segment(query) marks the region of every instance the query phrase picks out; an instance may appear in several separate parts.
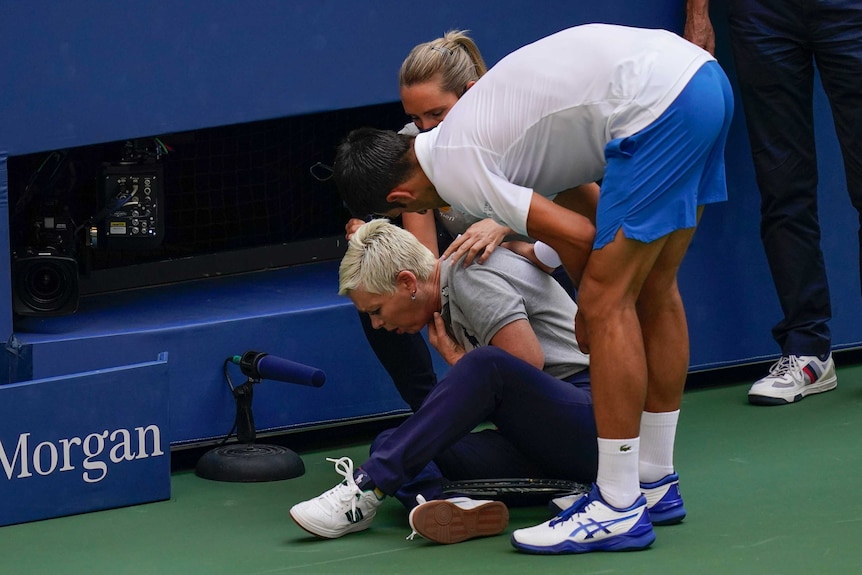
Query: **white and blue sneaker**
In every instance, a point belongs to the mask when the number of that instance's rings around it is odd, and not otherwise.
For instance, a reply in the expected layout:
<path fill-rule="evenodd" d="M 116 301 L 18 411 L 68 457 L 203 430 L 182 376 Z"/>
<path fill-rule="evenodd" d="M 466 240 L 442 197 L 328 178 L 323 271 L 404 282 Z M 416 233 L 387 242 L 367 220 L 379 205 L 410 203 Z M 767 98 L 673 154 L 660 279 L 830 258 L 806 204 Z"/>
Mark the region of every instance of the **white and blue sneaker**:
<path fill-rule="evenodd" d="M 512 545 L 520 551 L 536 554 L 562 554 L 598 551 L 616 551 L 646 549 L 654 542 L 655 536 L 647 508 L 646 498 L 642 495 L 629 507 L 622 509 L 615 508 L 602 499 L 598 487 L 594 484 L 590 493 L 582 496 L 576 503 L 551 520 L 537 526 L 514 531 L 511 538 Z"/>
<path fill-rule="evenodd" d="M 686 512 L 679 488 L 679 477 L 677 473 L 672 473 L 658 481 L 650 483 L 641 483 L 640 486 L 646 500 L 650 518 L 653 525 L 660 526 L 678 524 L 686 517 Z"/>
<path fill-rule="evenodd" d="M 831 352 L 824 361 L 815 356 L 799 356 L 795 355 L 783 356 L 771 366 L 769 374 L 753 384 L 748 393 L 749 402 L 756 405 L 784 405 L 802 400 L 806 396 L 832 390 L 837 387 L 837 378 Z"/>
<path fill-rule="evenodd" d="M 686 511 L 679 489 L 679 477 L 677 473 L 672 473 L 656 482 L 650 483 L 641 483 L 640 488 L 647 502 L 647 506 L 652 524 L 660 526 L 676 524 L 682 522 L 686 515 Z M 548 508 L 552 515 L 556 516 L 574 504 L 584 494 L 571 494 L 552 499 L 549 503 Z"/>
<path fill-rule="evenodd" d="M 336 471 L 345 478 L 343 482 L 317 497 L 294 505 L 290 510 L 291 518 L 305 531 L 322 538 L 334 539 L 350 533 L 364 530 L 369 527 L 383 498 L 377 496 L 373 489 L 363 490 L 358 486 L 354 477 L 352 460 L 346 456 L 339 459 L 326 458 L 335 464 Z"/>

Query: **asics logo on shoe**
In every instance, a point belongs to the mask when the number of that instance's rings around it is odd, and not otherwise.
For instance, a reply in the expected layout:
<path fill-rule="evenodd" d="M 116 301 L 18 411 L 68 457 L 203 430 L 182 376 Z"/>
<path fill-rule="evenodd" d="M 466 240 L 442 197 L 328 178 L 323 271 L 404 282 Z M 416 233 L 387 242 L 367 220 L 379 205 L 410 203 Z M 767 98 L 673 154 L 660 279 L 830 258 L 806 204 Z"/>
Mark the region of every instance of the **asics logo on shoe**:
<path fill-rule="evenodd" d="M 345 516 L 350 523 L 357 523 L 363 520 L 363 513 L 361 509 L 358 508 L 354 510 L 348 510 L 345 512 Z"/>
<path fill-rule="evenodd" d="M 577 537 L 582 531 L 584 534 L 584 540 L 592 539 L 597 533 L 604 532 L 611 536 L 613 527 L 621 523 L 628 521 L 637 517 L 638 513 L 636 512 L 629 515 L 603 521 L 598 521 L 592 520 L 588 523 L 582 523 L 570 533 L 569 537 Z"/>
<path fill-rule="evenodd" d="M 619 451 L 622 452 L 627 452 L 631 451 L 632 447 L 630 445 L 626 444 L 619 446 Z"/>

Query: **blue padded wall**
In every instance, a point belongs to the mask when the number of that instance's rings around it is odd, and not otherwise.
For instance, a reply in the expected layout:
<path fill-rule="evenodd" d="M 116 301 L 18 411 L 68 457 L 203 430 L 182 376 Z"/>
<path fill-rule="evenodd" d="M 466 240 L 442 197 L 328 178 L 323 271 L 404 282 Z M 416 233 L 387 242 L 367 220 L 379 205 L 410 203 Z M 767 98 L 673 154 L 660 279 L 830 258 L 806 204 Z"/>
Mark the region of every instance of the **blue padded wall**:
<path fill-rule="evenodd" d="M 170 352 L 172 419 L 178 432 L 172 440 L 185 441 L 217 433 L 232 411 L 218 368 L 222 357 L 253 346 L 278 355 L 279 351 L 325 364 L 328 380 L 375 387 L 368 411 L 383 412 L 399 405 L 363 340 L 352 310 L 337 297 L 321 312 L 286 310 L 270 321 L 248 310 L 241 325 L 231 322 L 140 331 L 118 348 L 109 329 L 97 334 L 81 314 L 53 322 L 20 322 L 21 333 L 14 333 L 10 300 L 6 157 L 146 136 L 397 101 L 396 69 L 411 46 L 454 28 L 470 29 L 490 65 L 519 46 L 567 26 L 596 21 L 682 30 L 684 0 L 609 0 L 599 2 L 440 0 L 421 12 L 393 0 L 348 2 L 327 0 L 235 2 L 215 0 L 168 3 L 150 1 L 117 4 L 87 1 L 64 3 L 34 0 L 0 4 L 0 73 L 4 87 L 0 99 L 0 337 L 10 341 L 4 363 L 13 363 L 3 374 L 40 377 L 97 368 L 96 362 L 141 361 L 139 353 Z M 738 101 L 727 153 L 730 201 L 707 210 L 680 276 L 690 323 L 693 370 L 769 359 L 779 353 L 769 333 L 780 314 L 758 236 L 759 197 L 754 182 L 741 105 Z M 835 346 L 856 347 L 862 342 L 855 214 L 848 201 L 829 108 L 820 90 L 816 102 L 821 170 L 823 241 L 833 293 Z M 274 427 L 303 421 L 301 402 L 282 412 L 276 402 L 261 401 L 261 421 Z M 348 408 L 329 410 L 334 390 L 303 390 L 320 417 L 334 419 L 359 413 Z M 715 2 L 713 18 L 718 32 L 718 59 L 735 82 L 721 2 Z M 346 332 L 338 337 L 339 346 L 355 345 L 345 357 L 327 352 L 327 332 L 340 322 Z M 305 320 L 311 327 L 308 338 L 286 341 L 271 324 L 295 331 Z M 284 393 L 273 387 L 262 389 L 261 398 Z M 201 338 L 216 344 L 201 353 Z"/>
<path fill-rule="evenodd" d="M 78 314 L 51 318 L 26 318 L 19 322 L 14 341 L 20 380 L 46 378 L 139 362 L 166 348 L 171 355 L 167 378 L 170 390 L 171 442 L 177 444 L 219 439 L 229 432 L 237 410 L 229 388 L 246 382 L 238 366 L 227 364 L 228 383 L 223 369 L 225 360 L 250 350 L 266 353 L 323 370 L 327 379 L 321 388 L 264 380 L 254 387 L 253 411 L 258 431 L 294 429 L 371 417 L 387 417 L 407 410 L 365 341 L 356 311 L 348 299 L 336 295 L 338 261 L 331 261 L 280 269 L 113 293 L 82 299 Z M 440 361 L 436 368 L 442 373 L 446 365 Z"/>
<path fill-rule="evenodd" d="M 0 103 L 0 149 L 12 155 L 277 117 L 397 101 L 397 68 L 411 47 L 455 27 L 471 29 L 489 62 L 495 62 L 512 49 L 567 26 L 590 21 L 610 21 L 652 27 L 679 28 L 683 16 L 681 0 L 608 0 L 596 3 L 503 0 L 490 5 L 482 0 L 440 1 L 420 12 L 396 0 L 346 2 L 342 0 L 262 0 L 251 3 L 222 0 L 197 0 L 169 3 L 148 0 L 132 3 L 82 1 L 73 3 L 34 0 L 26 2 L 5 2 L 0 9 L 0 65 L 5 88 Z"/>

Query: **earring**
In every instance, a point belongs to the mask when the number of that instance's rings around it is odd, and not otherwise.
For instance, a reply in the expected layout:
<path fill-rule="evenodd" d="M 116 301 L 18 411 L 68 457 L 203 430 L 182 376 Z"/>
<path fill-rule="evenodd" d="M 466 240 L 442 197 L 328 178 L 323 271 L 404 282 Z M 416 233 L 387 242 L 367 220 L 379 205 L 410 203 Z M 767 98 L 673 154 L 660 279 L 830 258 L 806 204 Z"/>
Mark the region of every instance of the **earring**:
<path fill-rule="evenodd" d="M 411 291 L 411 300 L 415 300 L 416 298 L 416 292 L 415 289 L 412 293 Z"/>

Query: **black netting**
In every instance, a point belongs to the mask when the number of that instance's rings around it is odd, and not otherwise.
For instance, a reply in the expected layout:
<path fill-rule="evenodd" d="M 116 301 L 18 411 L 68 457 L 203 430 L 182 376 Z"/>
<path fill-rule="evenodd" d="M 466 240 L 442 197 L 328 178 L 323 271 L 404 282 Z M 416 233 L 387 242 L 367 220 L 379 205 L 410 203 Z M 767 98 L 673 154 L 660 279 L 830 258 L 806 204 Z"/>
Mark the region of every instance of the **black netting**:
<path fill-rule="evenodd" d="M 349 213 L 344 209 L 331 182 L 320 182 L 309 171 L 318 162 L 331 166 L 336 144 L 351 129 L 365 125 L 397 129 L 403 125 L 404 115 L 399 103 L 380 105 L 203 129 L 138 139 L 134 142 L 149 152 L 158 149 L 164 171 L 164 238 L 160 246 L 143 249 L 88 249 L 89 266 L 94 270 L 306 240 L 342 234 Z M 45 208 L 67 210 L 79 226 L 98 213 L 101 203 L 99 183 L 101 166 L 122 160 L 126 142 L 115 142 L 64 150 L 65 164 L 56 175 L 41 173 L 49 152 L 9 158 L 9 171 L 12 248 L 28 244 L 33 220 L 42 216 Z M 80 240 L 86 234 L 82 226 Z"/>

